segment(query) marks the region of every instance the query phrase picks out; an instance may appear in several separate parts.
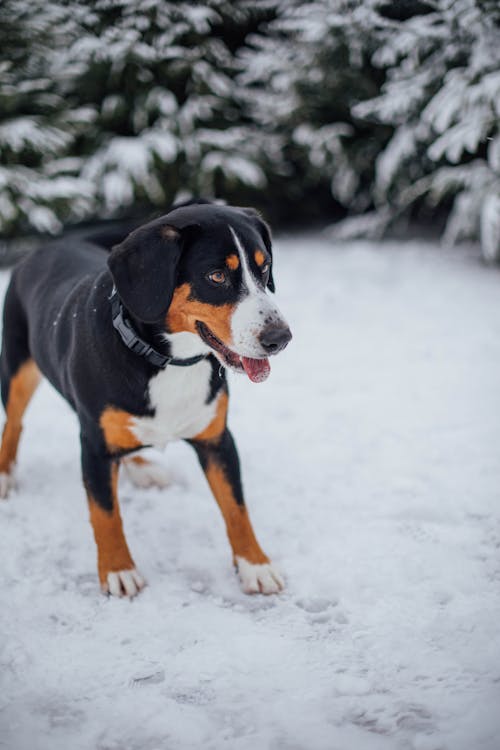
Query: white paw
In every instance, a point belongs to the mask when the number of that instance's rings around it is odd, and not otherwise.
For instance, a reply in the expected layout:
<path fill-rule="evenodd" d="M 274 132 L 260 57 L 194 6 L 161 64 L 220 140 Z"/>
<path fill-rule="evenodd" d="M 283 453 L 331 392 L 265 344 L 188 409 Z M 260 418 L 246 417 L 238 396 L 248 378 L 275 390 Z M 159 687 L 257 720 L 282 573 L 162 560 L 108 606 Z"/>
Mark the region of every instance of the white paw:
<path fill-rule="evenodd" d="M 108 573 L 106 582 L 102 586 L 103 593 L 119 597 L 126 596 L 131 598 L 137 595 L 146 585 L 146 581 L 136 569 L 131 569 Z"/>
<path fill-rule="evenodd" d="M 16 484 L 14 475 L 12 470 L 8 473 L 4 472 L 0 473 L 0 499 L 6 499 L 11 489 L 15 488 Z"/>
<path fill-rule="evenodd" d="M 267 594 L 274 594 L 278 593 L 284 589 L 285 585 L 283 578 L 271 563 L 261 564 L 253 564 L 241 557 L 236 556 L 237 568 L 243 591 L 248 594 L 258 593 Z"/>
<path fill-rule="evenodd" d="M 168 471 L 160 464 L 141 458 L 140 461 L 129 458 L 122 461 L 129 479 L 135 486 L 143 488 L 148 488 L 152 487 L 165 488 L 171 483 L 171 477 Z"/>

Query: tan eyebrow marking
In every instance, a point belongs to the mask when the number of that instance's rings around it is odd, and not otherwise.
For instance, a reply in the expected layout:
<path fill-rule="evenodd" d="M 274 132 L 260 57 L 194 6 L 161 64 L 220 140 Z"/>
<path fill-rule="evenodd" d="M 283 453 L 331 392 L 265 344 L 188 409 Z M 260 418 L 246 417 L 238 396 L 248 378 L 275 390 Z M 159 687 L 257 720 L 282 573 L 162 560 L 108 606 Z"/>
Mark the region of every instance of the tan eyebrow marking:
<path fill-rule="evenodd" d="M 265 262 L 266 258 L 262 250 L 258 249 L 257 249 L 254 254 L 255 261 L 258 266 L 262 266 Z"/>
<path fill-rule="evenodd" d="M 236 270 L 239 266 L 240 262 L 238 256 L 235 254 L 230 254 L 226 259 L 226 265 L 228 266 L 230 270 Z"/>

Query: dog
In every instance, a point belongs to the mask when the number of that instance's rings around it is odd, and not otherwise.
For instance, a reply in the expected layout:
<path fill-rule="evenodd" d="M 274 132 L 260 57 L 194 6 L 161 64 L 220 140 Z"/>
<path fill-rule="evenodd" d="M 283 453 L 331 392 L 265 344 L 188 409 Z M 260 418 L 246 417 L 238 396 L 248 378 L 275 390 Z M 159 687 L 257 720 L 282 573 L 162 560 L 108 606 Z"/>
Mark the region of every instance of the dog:
<path fill-rule="evenodd" d="M 291 331 L 269 292 L 275 291 L 272 269 L 272 245 L 269 227 L 254 209 L 232 207 L 198 201 L 174 207 L 165 215 L 135 229 L 109 252 L 91 239 L 54 241 L 28 255 L 14 268 L 4 302 L 2 349 L 0 359 L 1 395 L 7 416 L 0 450 L 0 495 L 5 497 L 13 483 L 13 474 L 24 412 L 43 374 L 66 400 L 79 417 L 82 473 L 97 550 L 98 574 L 102 591 L 110 595 L 134 597 L 146 584 L 134 563 L 123 531 L 117 491 L 119 465 L 124 465 L 138 485 L 164 484 L 160 468 L 137 453 L 145 447 L 164 448 L 169 441 L 185 440 L 193 447 L 224 518 L 236 569 L 245 593 L 277 594 L 285 586 L 282 578 L 256 540 L 244 499 L 237 450 L 227 422 L 229 400 L 226 369 L 245 374 L 254 382 L 262 382 L 270 372 L 268 356 L 280 353 L 291 340 Z"/>

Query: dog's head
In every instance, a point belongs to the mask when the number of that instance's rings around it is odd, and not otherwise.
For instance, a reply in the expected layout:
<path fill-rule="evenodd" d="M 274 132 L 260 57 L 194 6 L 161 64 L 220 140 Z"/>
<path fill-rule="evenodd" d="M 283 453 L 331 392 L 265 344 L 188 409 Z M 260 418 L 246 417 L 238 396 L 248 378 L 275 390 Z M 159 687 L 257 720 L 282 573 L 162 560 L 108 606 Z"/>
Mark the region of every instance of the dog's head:
<path fill-rule="evenodd" d="M 111 251 L 108 263 L 118 293 L 124 305 L 133 316 L 144 323 L 160 323 L 174 348 L 180 343 L 184 353 L 211 350 L 223 365 L 247 374 L 255 383 L 264 380 L 270 372 L 268 356 L 279 353 L 291 340 L 291 334 L 287 324 L 268 292 L 274 292 L 271 237 L 268 226 L 253 209 L 227 207 L 210 204 L 195 204 L 174 209 L 169 214 L 137 229 Z"/>

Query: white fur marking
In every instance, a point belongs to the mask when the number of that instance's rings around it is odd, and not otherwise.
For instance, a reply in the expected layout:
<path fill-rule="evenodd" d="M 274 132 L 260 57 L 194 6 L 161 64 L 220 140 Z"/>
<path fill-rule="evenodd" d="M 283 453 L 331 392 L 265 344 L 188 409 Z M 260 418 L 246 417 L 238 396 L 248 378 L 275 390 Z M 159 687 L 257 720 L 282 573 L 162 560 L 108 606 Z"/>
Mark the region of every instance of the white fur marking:
<path fill-rule="evenodd" d="M 131 598 L 137 595 L 146 584 L 145 580 L 139 572 L 135 569 L 112 572 L 108 574 L 106 583 L 102 587 L 103 593 L 108 593 L 113 596 L 121 597 L 125 595 Z"/>
<path fill-rule="evenodd" d="M 284 318 L 272 299 L 267 295 L 264 288 L 258 286 L 255 277 L 251 272 L 245 250 L 234 229 L 229 226 L 241 262 L 244 283 L 248 292 L 237 305 L 232 317 L 231 324 L 232 336 L 235 351 L 241 356 L 257 358 L 264 358 L 268 355 L 263 349 L 259 341 L 259 337 L 263 329 L 270 324 L 287 326 Z"/>
<path fill-rule="evenodd" d="M 278 593 L 284 589 L 285 585 L 284 581 L 281 575 L 271 563 L 261 564 L 253 564 L 249 562 L 244 558 L 236 556 L 238 571 L 243 591 L 248 594 L 258 593 L 267 594 L 265 595 Z"/>
<path fill-rule="evenodd" d="M 11 469 L 9 473 L 0 473 L 0 498 L 3 499 L 7 498 L 11 490 L 15 488 L 16 484 L 14 473 L 14 466 L 11 466 Z"/>
<path fill-rule="evenodd" d="M 243 279 L 249 292 L 253 291 L 258 293 L 259 291 L 255 278 L 251 272 L 248 264 L 248 260 L 243 246 L 234 229 L 229 224 L 229 228 L 235 243 L 241 264 Z"/>
<path fill-rule="evenodd" d="M 208 361 L 203 360 L 197 364 L 186 367 L 168 366 L 149 381 L 149 400 L 156 413 L 153 417 L 137 417 L 133 419 L 133 432 L 143 444 L 163 448 L 171 440 L 191 438 L 204 430 L 216 415 L 217 399 L 206 404 L 211 374 L 211 366 Z"/>
<path fill-rule="evenodd" d="M 128 478 L 135 486 L 142 488 L 158 487 L 162 489 L 171 484 L 171 477 L 167 469 L 160 464 L 149 460 L 137 461 L 130 457 L 121 460 Z"/>
<path fill-rule="evenodd" d="M 208 354 L 211 350 L 201 339 L 197 334 L 186 331 L 176 333 L 164 334 L 164 338 L 170 345 L 171 355 L 175 358 L 187 358 L 203 354 Z"/>

